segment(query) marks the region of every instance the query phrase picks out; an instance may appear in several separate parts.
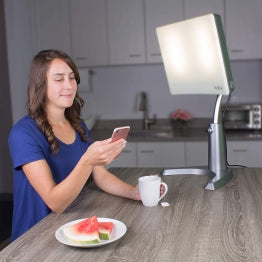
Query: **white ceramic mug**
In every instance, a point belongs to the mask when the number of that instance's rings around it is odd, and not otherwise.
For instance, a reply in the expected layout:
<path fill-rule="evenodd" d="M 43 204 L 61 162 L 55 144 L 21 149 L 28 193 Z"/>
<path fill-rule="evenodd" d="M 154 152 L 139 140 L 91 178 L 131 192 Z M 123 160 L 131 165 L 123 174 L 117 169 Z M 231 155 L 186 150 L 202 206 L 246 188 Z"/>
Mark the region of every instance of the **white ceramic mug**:
<path fill-rule="evenodd" d="M 165 196 L 168 190 L 168 187 L 166 183 L 162 182 L 160 177 L 156 175 L 153 175 L 149 176 L 144 176 L 139 178 L 138 181 L 139 190 L 142 202 L 144 206 L 156 206 L 161 199 Z M 165 190 L 162 196 L 160 198 L 160 186 L 163 185 L 165 189 Z"/>

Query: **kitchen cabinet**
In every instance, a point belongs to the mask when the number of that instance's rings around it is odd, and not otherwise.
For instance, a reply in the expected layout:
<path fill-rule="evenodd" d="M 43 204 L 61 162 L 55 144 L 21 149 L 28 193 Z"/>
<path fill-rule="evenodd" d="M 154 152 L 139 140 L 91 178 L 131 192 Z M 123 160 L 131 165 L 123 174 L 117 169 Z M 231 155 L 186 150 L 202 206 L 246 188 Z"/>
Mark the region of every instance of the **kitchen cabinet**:
<path fill-rule="evenodd" d="M 187 167 L 194 166 L 208 166 L 208 142 L 203 141 L 197 142 L 199 141 L 195 142 L 187 142 L 185 143 L 186 159 L 186 165 Z"/>
<path fill-rule="evenodd" d="M 204 166 L 208 166 L 208 141 L 196 141 L 166 142 L 162 142 L 128 142 L 126 147 L 122 152 L 118 160 L 113 161 L 107 168 L 112 167 L 163 167 L 167 168 L 178 167 Z M 227 157 L 229 165 L 241 165 L 249 167 L 262 167 L 262 141 L 227 141 Z"/>
<path fill-rule="evenodd" d="M 183 20 L 184 18 L 183 4 L 183 0 L 176 0 L 178 1 L 170 0 L 144 0 L 145 4 L 145 23 L 146 45 L 146 62 L 151 63 L 162 62 L 162 58 L 161 55 L 158 41 L 156 33 L 156 29 L 157 27 Z"/>
<path fill-rule="evenodd" d="M 224 28 L 230 59 L 262 59 L 262 51 L 260 44 L 262 40 L 261 14 L 262 4 L 261 0 L 187 0 L 143 0 L 99 0 L 95 1 L 91 0 L 30 0 L 32 17 L 33 41 L 34 51 L 37 52 L 44 49 L 55 48 L 65 51 L 73 57 L 77 65 L 81 67 L 128 64 L 155 63 L 162 62 L 156 32 L 156 27 L 212 12 L 220 15 L 224 24 Z"/>
<path fill-rule="evenodd" d="M 106 168 L 115 167 L 136 167 L 137 165 L 136 147 L 137 147 L 136 143 L 128 142 L 126 145 L 126 146 L 122 151 L 118 159 L 113 161 L 113 162 L 106 166 Z"/>
<path fill-rule="evenodd" d="M 107 21 L 109 57 L 109 64 L 115 65 L 126 64 L 136 64 L 145 63 L 145 41 L 144 18 L 144 8 L 143 1 L 139 0 L 107 0 Z"/>
<path fill-rule="evenodd" d="M 75 61 L 78 66 L 86 66 L 107 65 L 108 63 L 107 37 L 106 22 L 106 0 L 71 0 L 70 3 L 71 24 L 72 46 L 72 51 L 73 57 Z"/>
<path fill-rule="evenodd" d="M 258 141 L 227 141 L 227 157 L 229 165 L 241 165 L 249 167 L 262 167 L 262 142 Z M 208 142 L 200 141 L 202 142 L 185 142 L 186 160 L 186 166 L 208 166 Z"/>
<path fill-rule="evenodd" d="M 258 141 L 227 141 L 227 157 L 229 165 L 241 165 L 249 167 L 262 167 L 262 142 Z M 186 166 L 208 166 L 208 142 L 200 141 L 202 142 L 185 142 L 186 162 Z"/>
<path fill-rule="evenodd" d="M 257 59 L 262 58 L 262 50 L 261 46 L 262 40 L 261 14 L 262 8 L 262 0 L 227 0 L 225 1 L 226 19 L 226 35 L 229 54 L 231 59 Z"/>
<path fill-rule="evenodd" d="M 185 166 L 185 147 L 184 142 L 142 142 L 137 144 L 137 166 L 140 167 L 181 167 Z"/>
<path fill-rule="evenodd" d="M 57 1 L 49 0 L 44 1 L 40 0 L 36 0 L 31 2 L 32 6 L 33 35 L 35 52 L 45 49 L 58 49 L 63 51 L 71 55 L 71 40 L 70 31 L 69 8 L 69 4 L 68 0 L 55 0 Z"/>
<path fill-rule="evenodd" d="M 185 6 L 185 19 L 187 19 L 199 16 L 205 15 L 211 13 L 219 14 L 220 15 L 223 22 L 224 22 L 224 16 L 225 12 L 224 5 L 224 0 L 184 0 Z"/>
<path fill-rule="evenodd" d="M 105 167 L 113 167 L 185 167 L 185 146 L 184 142 L 136 142 L 138 143 L 132 142 L 128 142 L 126 147 L 121 153 L 120 157 Z"/>
<path fill-rule="evenodd" d="M 261 167 L 262 165 L 262 141 L 228 141 L 227 144 L 227 153 L 228 163 L 231 165 L 241 165 L 249 167 Z"/>

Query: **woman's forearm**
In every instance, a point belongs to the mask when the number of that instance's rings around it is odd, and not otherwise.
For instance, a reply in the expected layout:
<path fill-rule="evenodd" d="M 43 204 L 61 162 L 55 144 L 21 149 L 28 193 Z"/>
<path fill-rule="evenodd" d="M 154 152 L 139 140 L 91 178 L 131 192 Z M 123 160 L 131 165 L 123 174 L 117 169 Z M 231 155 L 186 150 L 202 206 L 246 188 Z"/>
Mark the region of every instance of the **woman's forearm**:
<path fill-rule="evenodd" d="M 104 191 L 113 195 L 119 196 L 132 199 L 135 200 L 140 200 L 139 192 L 137 187 L 129 184 L 116 177 L 116 176 L 109 172 L 103 167 L 95 167 L 93 171 L 93 177 L 95 182 L 98 187 Z"/>

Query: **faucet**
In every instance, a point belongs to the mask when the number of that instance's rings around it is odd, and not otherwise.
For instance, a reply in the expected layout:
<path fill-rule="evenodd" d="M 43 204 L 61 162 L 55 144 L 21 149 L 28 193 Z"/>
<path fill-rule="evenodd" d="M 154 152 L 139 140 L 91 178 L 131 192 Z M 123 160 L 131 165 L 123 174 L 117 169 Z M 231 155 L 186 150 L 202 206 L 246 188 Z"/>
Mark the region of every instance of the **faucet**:
<path fill-rule="evenodd" d="M 143 127 L 146 131 L 147 130 L 149 129 L 151 124 L 155 124 L 156 120 L 156 116 L 155 114 L 153 119 L 149 119 L 148 116 L 147 99 L 147 94 L 145 92 L 141 92 L 140 97 L 140 101 L 139 110 L 142 111 L 143 111 Z"/>

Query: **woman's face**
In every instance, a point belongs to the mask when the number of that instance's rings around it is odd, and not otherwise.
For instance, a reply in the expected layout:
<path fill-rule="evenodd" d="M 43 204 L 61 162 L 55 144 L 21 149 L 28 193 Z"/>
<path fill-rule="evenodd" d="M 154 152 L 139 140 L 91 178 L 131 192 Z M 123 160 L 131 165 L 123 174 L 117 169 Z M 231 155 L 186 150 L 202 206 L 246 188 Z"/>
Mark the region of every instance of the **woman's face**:
<path fill-rule="evenodd" d="M 50 109 L 51 108 L 57 108 L 64 109 L 72 106 L 76 94 L 77 88 L 77 83 L 74 74 L 72 70 L 63 60 L 59 59 L 54 59 L 51 63 L 47 72 L 46 102 L 46 106 Z"/>

